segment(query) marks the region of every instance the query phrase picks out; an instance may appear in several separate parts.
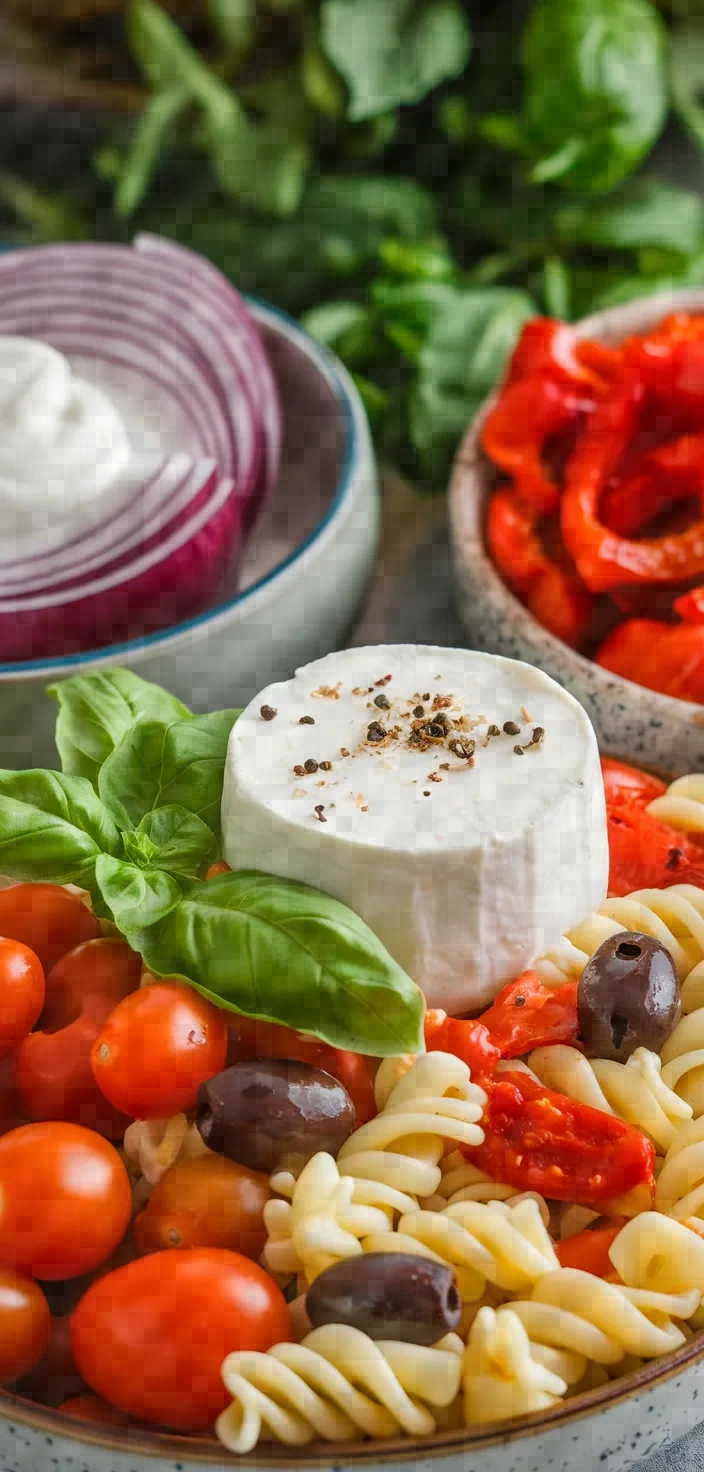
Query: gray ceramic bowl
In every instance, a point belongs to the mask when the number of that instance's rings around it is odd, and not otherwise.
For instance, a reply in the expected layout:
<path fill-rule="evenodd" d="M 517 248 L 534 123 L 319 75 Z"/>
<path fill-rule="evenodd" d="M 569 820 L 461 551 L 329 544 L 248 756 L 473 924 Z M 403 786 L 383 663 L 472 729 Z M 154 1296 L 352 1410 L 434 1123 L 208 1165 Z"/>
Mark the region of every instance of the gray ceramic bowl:
<path fill-rule="evenodd" d="M 536 622 L 505 584 L 487 554 L 484 527 L 486 501 L 496 474 L 480 448 L 479 437 L 484 420 L 496 400 L 493 394 L 469 427 L 456 457 L 450 489 L 451 533 L 461 615 L 472 646 L 532 663 L 557 679 L 585 706 L 594 724 L 602 751 L 677 774 L 704 768 L 704 708 L 642 688 L 614 675 L 579 655 Z M 577 324 L 578 334 L 613 345 L 630 334 L 650 328 L 671 310 L 682 309 L 704 312 L 704 288 L 658 294 L 598 313 Z"/>
<path fill-rule="evenodd" d="M 288 678 L 297 667 L 343 644 L 364 596 L 378 547 L 380 512 L 378 480 L 366 417 L 356 388 L 340 364 L 285 315 L 261 304 L 249 303 L 261 328 L 279 388 L 285 420 L 285 439 L 278 483 L 246 546 L 227 596 L 215 607 L 175 627 L 121 645 L 59 659 L 0 664 L 0 767 L 55 766 L 53 735 L 56 706 L 44 693 L 47 684 L 74 675 L 123 664 L 174 692 L 197 712 L 243 705 L 271 681 Z"/>
<path fill-rule="evenodd" d="M 282 1472 L 336 1472 L 345 1467 L 365 1472 L 542 1472 L 581 1472 L 598 1467 L 599 1472 L 625 1472 L 700 1424 L 704 1377 L 704 1336 L 699 1336 L 667 1358 L 651 1363 L 604 1388 L 578 1396 L 545 1415 L 534 1415 L 507 1427 L 490 1427 L 478 1434 L 461 1431 L 443 1432 L 421 1440 L 313 1445 L 303 1451 L 267 1445 L 249 1456 L 234 1457 L 213 1441 L 138 1431 L 120 1431 L 69 1420 L 62 1415 L 0 1391 L 0 1467 L 5 1472 L 209 1472 L 232 1472 L 236 1467 L 278 1469 Z"/>

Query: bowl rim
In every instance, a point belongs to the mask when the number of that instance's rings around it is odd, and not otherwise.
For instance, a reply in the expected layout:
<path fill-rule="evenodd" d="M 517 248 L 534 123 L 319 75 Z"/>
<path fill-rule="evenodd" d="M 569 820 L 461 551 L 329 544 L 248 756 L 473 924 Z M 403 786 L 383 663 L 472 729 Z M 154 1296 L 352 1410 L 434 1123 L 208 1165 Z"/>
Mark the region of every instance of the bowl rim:
<path fill-rule="evenodd" d="M 688 723 L 701 724 L 702 706 L 642 686 L 604 668 L 566 644 L 537 621 L 503 580 L 487 551 L 483 520 L 484 502 L 481 508 L 481 526 L 468 556 L 464 552 L 467 505 L 467 475 L 483 476 L 484 468 L 491 465 L 481 446 L 480 437 L 484 422 L 497 401 L 500 391 L 500 386 L 485 399 L 461 439 L 453 464 L 449 492 L 449 515 L 454 559 L 458 569 L 470 561 L 479 572 L 488 595 L 494 605 L 510 609 L 514 625 L 522 624 L 544 652 L 561 661 L 583 679 L 588 678 L 612 698 L 621 690 L 626 698 L 646 699 L 654 710 Z M 626 303 L 611 305 L 572 323 L 578 338 L 595 336 L 601 340 L 621 341 L 632 332 L 642 331 L 673 311 L 690 310 L 704 314 L 704 287 L 681 287 L 639 296 Z M 475 539 L 473 526 L 471 531 L 473 544 Z"/>
<path fill-rule="evenodd" d="M 704 1331 L 700 1331 L 677 1350 L 603 1386 L 562 1402 L 554 1410 L 527 1415 L 513 1422 L 493 1423 L 479 1430 L 464 1427 L 419 1438 L 410 1437 L 342 1443 L 312 1442 L 302 1448 L 265 1442 L 248 1454 L 231 1453 L 219 1441 L 204 1443 L 193 1437 L 139 1427 L 109 1430 L 23 1398 L 0 1388 L 0 1418 L 57 1437 L 136 1456 L 189 1461 L 192 1465 L 217 1466 L 220 1472 L 230 1460 L 233 1466 L 279 1469 L 284 1463 L 299 1468 L 356 1466 L 420 1462 L 431 1455 L 478 1454 L 495 1445 L 512 1443 L 556 1431 L 659 1387 L 704 1360 Z"/>
<path fill-rule="evenodd" d="M 296 548 L 250 586 L 213 608 L 159 631 L 117 644 L 51 659 L 0 662 L 0 687 L 4 680 L 36 680 L 80 674 L 96 665 L 110 665 L 122 659 L 168 649 L 172 641 L 227 618 L 236 609 L 261 596 L 298 563 L 332 527 L 347 504 L 367 436 L 367 428 L 363 409 L 352 380 L 332 352 L 320 344 L 286 312 L 247 293 L 244 298 L 257 321 L 265 323 L 294 345 L 312 361 L 332 392 L 340 412 L 344 435 L 341 467 L 335 493 L 321 518 Z"/>

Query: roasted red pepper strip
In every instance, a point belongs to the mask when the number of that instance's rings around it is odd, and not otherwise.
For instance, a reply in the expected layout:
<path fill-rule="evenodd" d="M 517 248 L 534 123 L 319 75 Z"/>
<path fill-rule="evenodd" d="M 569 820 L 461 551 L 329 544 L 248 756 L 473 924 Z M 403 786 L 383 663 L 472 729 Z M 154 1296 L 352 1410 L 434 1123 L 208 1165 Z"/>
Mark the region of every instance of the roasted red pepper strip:
<path fill-rule="evenodd" d="M 482 431 L 482 447 L 493 463 L 512 477 L 526 502 L 541 514 L 557 511 L 559 505 L 560 489 L 543 464 L 543 454 L 547 444 L 576 424 L 580 411 L 591 406 L 591 401 L 585 405 L 569 387 L 544 377 L 533 377 L 511 383 L 503 390 L 495 406 L 486 419 Z"/>
<path fill-rule="evenodd" d="M 673 606 L 675 613 L 686 623 L 699 625 L 704 624 L 704 587 L 698 587 L 692 589 L 675 600 Z"/>
<path fill-rule="evenodd" d="M 358 1124 L 369 1122 L 377 1113 L 372 1080 L 366 1060 L 362 1055 L 338 1049 L 306 1034 L 285 1026 L 234 1014 L 228 1026 L 229 1044 L 227 1059 L 228 1064 L 258 1058 L 271 1058 L 309 1063 L 331 1074 L 345 1086 L 355 1106 Z"/>
<path fill-rule="evenodd" d="M 704 625 L 686 622 L 675 626 L 647 619 L 634 618 L 627 621 L 612 632 L 598 649 L 594 657 L 596 663 L 616 674 L 637 684 L 686 701 L 704 704 Z"/>
<path fill-rule="evenodd" d="M 609 1249 L 628 1219 L 622 1218 L 606 1226 L 585 1230 L 558 1243 L 554 1249 L 561 1267 L 577 1269 L 591 1273 L 597 1277 L 608 1278 L 614 1274 L 614 1268 L 609 1256 Z"/>
<path fill-rule="evenodd" d="M 502 1055 L 490 1038 L 483 1021 L 471 1021 L 450 1017 L 441 1009 L 431 1009 L 426 1012 L 424 1027 L 426 1050 L 446 1052 L 460 1058 L 468 1065 L 473 1076 L 480 1074 L 487 1075 L 493 1072 Z"/>
<path fill-rule="evenodd" d="M 506 378 L 507 385 L 529 377 L 549 377 L 567 380 L 602 392 L 614 376 L 619 356 L 617 351 L 595 343 L 580 342 L 573 327 L 562 321 L 546 317 L 535 317 L 526 324 L 510 361 Z"/>
<path fill-rule="evenodd" d="M 506 1073 L 480 1080 L 489 1097 L 481 1123 L 486 1137 L 482 1146 L 461 1148 L 466 1157 L 496 1180 L 515 1186 L 517 1190 L 538 1192 L 547 1198 L 598 1206 L 642 1184 L 654 1191 L 655 1146 L 639 1130 L 597 1109 L 582 1105 L 542 1086 L 523 1073 Z"/>
<path fill-rule="evenodd" d="M 662 888 L 681 883 L 704 887 L 704 858 L 701 847 L 683 833 L 673 830 L 646 811 L 641 810 L 634 804 L 607 807 L 607 823 L 610 860 L 609 897 L 620 897 L 639 889 Z"/>
<path fill-rule="evenodd" d="M 663 795 L 666 789 L 666 783 L 648 773 L 607 757 L 602 757 L 601 766 L 607 811 L 615 811 L 625 806 L 643 809 L 656 798 Z"/>
<path fill-rule="evenodd" d="M 637 435 L 648 391 L 691 411 L 697 403 L 700 415 L 704 406 L 704 343 L 687 344 L 679 351 L 691 354 L 696 347 L 700 357 L 701 382 L 699 386 L 687 376 L 695 367 L 680 363 L 676 372 L 672 360 L 648 362 L 646 354 L 634 346 L 626 355 L 623 376 L 609 398 L 598 404 L 567 465 L 564 492 L 561 504 L 561 525 L 564 542 L 585 585 L 596 593 L 632 583 L 679 583 L 704 572 L 704 519 L 696 522 L 684 531 L 652 539 L 632 540 L 609 530 L 600 516 L 600 502 L 627 447 Z"/>
<path fill-rule="evenodd" d="M 495 564 L 511 588 L 523 597 L 529 610 L 538 621 L 569 645 L 576 646 L 587 631 L 591 617 L 593 600 L 570 567 L 563 567 L 548 554 L 540 532 L 540 516 L 513 487 L 500 487 L 494 494 L 489 504 L 487 519 L 487 543 Z"/>
<path fill-rule="evenodd" d="M 529 970 L 501 991 L 490 1008 L 481 1016 L 481 1022 L 487 1030 L 490 1041 L 499 1051 L 503 1060 L 518 1057 L 537 1047 L 555 1043 L 573 1043 L 578 1039 L 579 1029 L 577 1010 L 577 981 L 552 990 L 544 986 L 537 973 Z"/>

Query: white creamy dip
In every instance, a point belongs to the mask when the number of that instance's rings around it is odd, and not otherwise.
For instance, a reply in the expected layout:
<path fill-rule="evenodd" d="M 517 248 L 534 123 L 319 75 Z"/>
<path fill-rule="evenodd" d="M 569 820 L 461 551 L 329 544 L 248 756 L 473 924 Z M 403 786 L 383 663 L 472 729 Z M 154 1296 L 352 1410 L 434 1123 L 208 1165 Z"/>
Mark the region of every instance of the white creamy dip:
<path fill-rule="evenodd" d="M 70 363 L 62 354 L 40 340 L 0 335 L 0 538 L 5 549 L 14 545 L 20 557 L 38 533 L 46 538 L 46 545 L 54 544 L 103 514 L 122 483 L 133 456 L 124 421 L 107 394 L 73 373 Z"/>

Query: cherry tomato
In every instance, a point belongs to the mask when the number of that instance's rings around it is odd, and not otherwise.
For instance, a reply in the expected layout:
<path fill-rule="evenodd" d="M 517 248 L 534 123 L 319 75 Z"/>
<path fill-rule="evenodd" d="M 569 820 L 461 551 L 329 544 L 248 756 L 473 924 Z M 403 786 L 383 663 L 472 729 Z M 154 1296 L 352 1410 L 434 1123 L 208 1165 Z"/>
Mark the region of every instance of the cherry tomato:
<path fill-rule="evenodd" d="M 21 1101 L 16 1087 L 15 1072 L 15 1062 L 13 1057 L 8 1057 L 0 1062 L 0 1136 L 29 1121 Z"/>
<path fill-rule="evenodd" d="M 206 881 L 220 876 L 231 871 L 230 866 L 223 860 L 212 863 L 206 872 Z"/>
<path fill-rule="evenodd" d="M 141 960 L 122 939 L 103 938 L 92 940 L 67 953 L 49 973 L 42 1027 L 25 1038 L 16 1052 L 15 1073 L 17 1089 L 26 1113 L 33 1120 L 62 1120 L 81 1124 L 115 1140 L 122 1137 L 129 1121 L 112 1108 L 96 1084 L 90 1062 L 90 1051 L 103 1026 L 119 1001 L 140 986 Z"/>
<path fill-rule="evenodd" d="M 72 1316 L 72 1341 L 76 1363 L 88 1386 L 105 1399 L 135 1417 L 179 1430 L 200 1430 L 212 1424 L 231 1399 L 222 1382 L 221 1367 L 226 1354 L 238 1350 L 265 1351 L 274 1344 L 291 1339 L 290 1313 L 280 1289 L 258 1265 L 236 1253 L 210 1248 L 155 1253 L 122 1267 L 91 1286 Z"/>
<path fill-rule="evenodd" d="M 57 1406 L 68 1396 L 77 1394 L 84 1389 L 84 1383 L 75 1366 L 70 1338 L 70 1319 L 68 1315 L 60 1316 L 53 1314 L 50 1320 L 49 1341 L 45 1353 L 29 1374 L 22 1377 L 13 1387 L 16 1392 L 46 1405 Z"/>
<path fill-rule="evenodd" d="M 37 955 L 24 944 L 12 939 L 0 937 L 0 1058 L 7 1057 L 30 1032 L 41 1013 L 45 995 L 45 982 L 43 969 Z"/>
<path fill-rule="evenodd" d="M 607 757 L 601 757 L 601 766 L 606 802 L 609 810 L 622 806 L 644 808 L 654 799 L 662 795 L 666 789 L 666 784 L 661 780 L 637 768 L 629 766 Z"/>
<path fill-rule="evenodd" d="M 172 982 L 155 982 L 128 996 L 112 1013 L 92 1047 L 91 1060 L 94 1076 L 101 1091 L 114 1107 L 135 1118 L 164 1118 L 195 1107 L 200 1085 L 223 1069 L 227 1050 L 226 1014 L 188 985 Z"/>
<path fill-rule="evenodd" d="M 555 1249 L 557 1257 L 561 1267 L 577 1269 L 591 1273 L 597 1277 L 606 1278 L 614 1274 L 614 1268 L 609 1256 L 609 1249 L 625 1224 L 625 1218 L 601 1227 L 587 1229 L 558 1243 Z"/>
<path fill-rule="evenodd" d="M 0 1263 L 46 1281 L 75 1277 L 99 1265 L 116 1247 L 127 1230 L 131 1214 L 131 1190 L 126 1170 L 114 1147 L 96 1133 L 74 1124 L 50 1122 L 25 1125 L 0 1138 Z"/>
<path fill-rule="evenodd" d="M 6 1385 L 29 1373 L 45 1355 L 48 1346 L 51 1320 L 47 1300 L 39 1285 L 11 1270 L 0 1268 L 0 1384 Z"/>
<path fill-rule="evenodd" d="M 65 1400 L 58 1408 L 63 1414 L 95 1425 L 114 1426 L 126 1426 L 130 1424 L 128 1417 L 107 1402 L 95 1395 L 84 1392 Z"/>
<path fill-rule="evenodd" d="M 210 1152 L 198 1158 L 173 1165 L 155 1186 L 145 1210 L 136 1220 L 134 1227 L 136 1244 L 141 1252 L 184 1247 L 218 1247 L 232 1249 L 256 1260 L 262 1254 L 267 1234 L 263 1219 L 263 1209 L 271 1194 L 266 1176 Z"/>
<path fill-rule="evenodd" d="M 77 894 L 72 893 L 57 885 L 40 883 L 22 883 L 0 890 L 0 934 L 21 942 L 36 953 L 46 974 L 66 952 L 101 934 L 100 923 Z"/>
<path fill-rule="evenodd" d="M 327 1071 L 344 1085 L 354 1104 L 358 1125 L 368 1122 L 377 1114 L 373 1085 L 366 1058 L 361 1055 L 335 1048 L 310 1035 L 282 1025 L 230 1013 L 228 1024 L 229 1043 L 227 1065 L 259 1058 L 273 1058 L 308 1063 Z"/>

